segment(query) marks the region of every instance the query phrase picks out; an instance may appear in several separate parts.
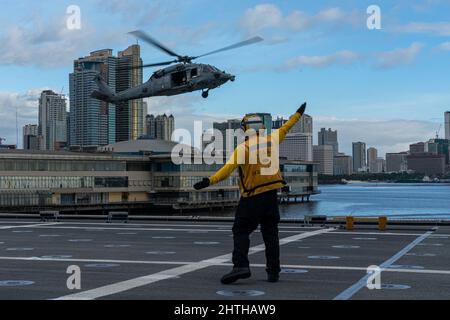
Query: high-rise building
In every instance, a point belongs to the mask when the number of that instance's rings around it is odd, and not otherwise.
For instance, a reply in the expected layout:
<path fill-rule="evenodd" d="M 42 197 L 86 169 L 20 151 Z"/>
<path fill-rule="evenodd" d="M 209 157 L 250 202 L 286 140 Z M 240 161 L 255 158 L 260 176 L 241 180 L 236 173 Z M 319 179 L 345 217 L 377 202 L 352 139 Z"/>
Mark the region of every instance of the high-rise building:
<path fill-rule="evenodd" d="M 428 175 L 439 175 L 445 173 L 445 155 L 441 154 L 425 153 L 419 154 L 412 154 L 407 156 L 407 162 L 408 170 L 412 170 L 417 173 L 420 173 Z"/>
<path fill-rule="evenodd" d="M 384 158 L 378 157 L 375 161 L 375 162 L 372 166 L 371 173 L 382 173 L 386 171 L 386 162 Z"/>
<path fill-rule="evenodd" d="M 145 117 L 143 102 L 142 98 L 128 101 L 116 103 L 116 121 L 115 125 L 116 129 L 116 142 L 122 141 L 137 140 L 144 132 L 144 115 Z M 140 56 L 140 45 L 132 45 L 123 51 L 119 51 L 118 54 L 116 78 L 116 92 L 120 92 L 142 84 L 143 80 L 143 75 L 142 68 L 138 67 L 142 65 L 142 60 Z"/>
<path fill-rule="evenodd" d="M 386 162 L 385 171 L 389 173 L 400 172 L 406 172 L 408 169 L 407 163 L 407 159 L 408 153 L 406 152 L 403 152 L 399 153 L 386 153 Z"/>
<path fill-rule="evenodd" d="M 277 117 L 276 119 L 272 121 L 272 129 L 278 129 L 284 124 L 288 121 L 282 117 Z"/>
<path fill-rule="evenodd" d="M 329 175 L 333 175 L 333 161 L 334 153 L 333 146 L 329 145 L 317 145 L 313 146 L 313 161 L 318 163 L 318 173 L 320 174 Z"/>
<path fill-rule="evenodd" d="M 366 172 L 367 170 L 366 157 L 366 144 L 363 142 L 353 142 L 352 148 L 353 158 L 353 172 L 355 173 L 362 172 Z"/>
<path fill-rule="evenodd" d="M 39 125 L 38 129 L 39 141 L 39 148 L 42 150 L 60 150 L 67 142 L 67 122 L 66 118 L 67 114 L 66 107 L 66 101 L 65 97 L 50 90 L 46 90 L 41 93 L 39 101 Z"/>
<path fill-rule="evenodd" d="M 339 148 L 338 144 L 337 131 L 332 131 L 330 127 L 327 131 L 325 128 L 321 128 L 321 129 L 318 133 L 318 145 L 329 145 L 333 146 L 333 151 L 335 155 L 339 153 Z"/>
<path fill-rule="evenodd" d="M 161 115 L 157 115 L 156 117 L 153 115 L 146 115 L 146 130 L 148 138 L 152 139 L 156 139 L 170 141 L 173 133 L 175 129 L 175 121 L 173 115 L 168 116 L 165 114 Z"/>
<path fill-rule="evenodd" d="M 409 150 L 410 154 L 423 153 L 425 152 L 425 143 L 423 142 L 419 142 L 417 143 L 411 144 Z"/>
<path fill-rule="evenodd" d="M 335 155 L 334 154 L 333 163 L 333 174 L 336 175 L 351 175 L 353 172 L 352 167 L 353 169 L 352 157 L 344 154 L 343 153 L 339 153 Z"/>
<path fill-rule="evenodd" d="M 446 139 L 450 140 L 450 111 L 446 111 L 444 115 L 445 121 L 445 139 Z"/>
<path fill-rule="evenodd" d="M 239 142 L 236 135 L 233 135 L 233 141 L 228 142 L 228 137 L 227 130 L 233 130 L 233 132 L 237 130 L 241 129 L 241 120 L 237 119 L 230 119 L 225 122 L 214 122 L 213 125 L 213 129 L 220 131 L 222 136 L 222 143 L 223 145 L 221 150 L 224 151 L 228 151 L 230 152 L 234 150 L 238 143 Z M 210 141 L 205 141 L 205 146 L 209 144 L 213 141 L 212 136 L 211 139 L 207 138 L 204 139 Z M 227 150 L 228 147 L 231 150 Z"/>
<path fill-rule="evenodd" d="M 286 136 L 284 141 L 280 145 L 280 157 L 289 160 L 309 161 L 313 161 L 313 120 L 311 116 L 304 114 L 298 122 L 294 126 Z M 284 123 L 282 119 L 277 119 L 276 124 L 278 125 Z"/>
<path fill-rule="evenodd" d="M 373 173 L 377 173 L 377 167 L 378 151 L 376 148 L 372 147 L 367 149 L 367 166 L 369 170 L 369 172 Z"/>
<path fill-rule="evenodd" d="M 450 156 L 449 152 L 450 148 L 450 140 L 446 139 L 431 139 L 426 143 L 425 144 L 425 152 L 431 153 L 434 154 L 444 155 L 446 164 L 450 164 Z"/>
<path fill-rule="evenodd" d="M 38 125 L 34 124 L 28 124 L 23 127 L 23 149 L 28 150 L 39 150 L 38 137 L 39 134 Z"/>
<path fill-rule="evenodd" d="M 93 79 L 99 75 L 103 78 L 112 91 L 116 91 L 116 75 L 118 58 L 113 56 L 111 48 L 92 52 L 89 56 L 80 58 L 74 61 L 74 71 L 69 75 L 70 91 L 70 147 L 91 148 L 115 143 L 116 139 L 116 105 L 90 97 L 92 92 L 99 89 L 97 84 Z"/>

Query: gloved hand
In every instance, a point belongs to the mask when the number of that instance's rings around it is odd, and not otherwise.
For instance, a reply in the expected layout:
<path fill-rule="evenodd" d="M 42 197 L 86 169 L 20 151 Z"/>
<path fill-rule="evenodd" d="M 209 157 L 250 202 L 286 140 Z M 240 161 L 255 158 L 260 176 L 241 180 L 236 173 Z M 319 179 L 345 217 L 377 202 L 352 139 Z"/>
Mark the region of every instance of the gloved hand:
<path fill-rule="evenodd" d="M 303 103 L 299 109 L 296 111 L 302 115 L 304 114 L 306 108 L 306 104 L 308 103 L 305 103 L 307 102 Z"/>
<path fill-rule="evenodd" d="M 203 189 L 208 187 L 210 186 L 210 182 L 208 178 L 203 178 L 203 180 L 195 184 L 194 183 L 194 188 L 197 190 Z"/>

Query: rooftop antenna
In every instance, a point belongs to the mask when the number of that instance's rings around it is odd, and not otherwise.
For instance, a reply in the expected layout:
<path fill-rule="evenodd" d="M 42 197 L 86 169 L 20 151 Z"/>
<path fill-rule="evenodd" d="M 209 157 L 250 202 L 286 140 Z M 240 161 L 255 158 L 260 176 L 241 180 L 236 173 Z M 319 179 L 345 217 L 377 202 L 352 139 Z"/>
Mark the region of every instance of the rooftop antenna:
<path fill-rule="evenodd" d="M 18 108 L 16 104 L 16 146 L 18 149 L 18 138 L 19 134 L 18 127 Z"/>

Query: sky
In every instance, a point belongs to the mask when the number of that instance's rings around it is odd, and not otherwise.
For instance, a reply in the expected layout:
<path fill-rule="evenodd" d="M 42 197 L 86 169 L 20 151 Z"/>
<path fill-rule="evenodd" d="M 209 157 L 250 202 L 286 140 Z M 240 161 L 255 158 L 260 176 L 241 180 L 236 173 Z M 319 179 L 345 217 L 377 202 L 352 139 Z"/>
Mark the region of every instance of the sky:
<path fill-rule="evenodd" d="M 1 0 L 0 31 L 0 137 L 6 138 L 6 143 L 16 144 L 16 109 L 18 121 L 20 146 L 22 125 L 37 122 L 39 93 L 45 88 L 68 94 L 68 75 L 73 69 L 73 60 L 101 48 L 111 48 L 116 53 L 137 41 L 127 33 L 140 28 L 182 55 L 198 55 L 257 35 L 264 38 L 265 42 L 203 58 L 200 62 L 214 65 L 237 76 L 236 81 L 211 91 L 208 99 L 202 99 L 199 92 L 173 97 L 148 98 L 149 113 L 174 113 L 177 128 L 192 128 L 194 120 L 203 120 L 206 128 L 214 121 L 241 117 L 248 112 L 268 112 L 275 116 L 289 117 L 305 100 L 308 104 L 307 113 L 314 118 L 314 137 L 317 142 L 317 132 L 322 127 L 337 129 L 341 152 L 351 153 L 351 141 L 363 141 L 379 150 L 379 155 L 407 150 L 410 143 L 427 140 L 434 137 L 444 119 L 443 112 L 450 109 L 450 21 L 448 17 L 450 0 L 400 0 L 396 1 L 358 0 L 324 1 L 290 0 L 269 1 L 203 0 L 69 0 Z M 144 63 L 166 61 L 167 56 L 144 43 L 141 48 Z M 67 29 L 67 7 L 77 5 L 81 14 L 81 29 Z M 377 5 L 380 9 L 381 29 L 369 29 L 367 7 Z M 155 69 L 145 70 L 145 81 Z"/>

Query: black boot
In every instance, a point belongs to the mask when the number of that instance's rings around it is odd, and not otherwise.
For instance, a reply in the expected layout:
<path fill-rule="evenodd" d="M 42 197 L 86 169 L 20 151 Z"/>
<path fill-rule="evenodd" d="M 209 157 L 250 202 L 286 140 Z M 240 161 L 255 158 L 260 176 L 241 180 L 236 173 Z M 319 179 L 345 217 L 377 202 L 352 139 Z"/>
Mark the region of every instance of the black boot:
<path fill-rule="evenodd" d="M 251 277 L 251 273 L 249 268 L 235 268 L 237 267 L 233 268 L 231 272 L 227 274 L 222 277 L 221 282 L 223 284 L 230 284 L 235 282 L 240 279 L 246 279 Z"/>
<path fill-rule="evenodd" d="M 270 282 L 275 283 L 273 282 L 278 282 L 279 280 L 279 274 L 277 273 L 269 273 L 267 277 L 267 281 Z"/>

